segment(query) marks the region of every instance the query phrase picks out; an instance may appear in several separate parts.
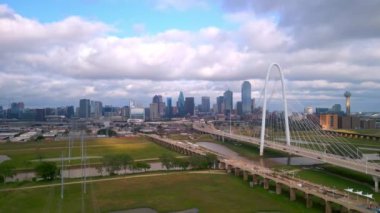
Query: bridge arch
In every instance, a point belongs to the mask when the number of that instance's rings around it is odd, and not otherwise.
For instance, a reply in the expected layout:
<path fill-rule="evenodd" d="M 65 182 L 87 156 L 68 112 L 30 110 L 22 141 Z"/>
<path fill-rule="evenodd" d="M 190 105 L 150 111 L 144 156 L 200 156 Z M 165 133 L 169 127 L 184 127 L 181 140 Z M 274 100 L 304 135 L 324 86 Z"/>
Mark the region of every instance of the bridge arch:
<path fill-rule="evenodd" d="M 289 123 L 288 116 L 287 101 L 285 85 L 284 76 L 281 68 L 279 64 L 275 63 L 272 63 L 268 68 L 265 82 L 264 91 L 264 100 L 263 107 L 262 122 L 260 144 L 260 156 L 263 156 L 264 149 L 265 133 L 266 120 L 267 100 L 267 87 L 270 75 L 273 69 L 271 68 L 275 67 L 279 71 L 281 79 L 282 87 L 282 97 L 284 106 L 285 126 L 286 145 L 290 146 L 290 138 Z"/>

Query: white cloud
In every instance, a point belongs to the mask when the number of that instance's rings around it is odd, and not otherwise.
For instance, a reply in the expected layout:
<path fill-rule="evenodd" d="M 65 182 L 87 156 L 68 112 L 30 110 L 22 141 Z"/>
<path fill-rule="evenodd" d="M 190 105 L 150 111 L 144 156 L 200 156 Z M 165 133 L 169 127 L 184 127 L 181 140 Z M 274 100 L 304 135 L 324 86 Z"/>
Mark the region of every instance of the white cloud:
<path fill-rule="evenodd" d="M 257 97 L 263 86 L 263 78 L 268 65 L 273 62 L 279 62 L 284 69 L 289 85 L 290 98 L 331 99 L 341 96 L 341 90 L 354 89 L 369 97 L 375 96 L 369 90 L 380 86 L 380 51 L 380 39 L 374 39 L 346 42 L 321 48 L 293 48 L 295 38 L 281 27 L 273 19 L 241 13 L 227 17 L 237 25 L 237 30 L 226 30 L 213 26 L 206 27 L 195 31 L 172 29 L 155 34 L 147 34 L 131 37 L 123 37 L 111 36 L 106 33 L 113 29 L 104 23 L 86 20 L 79 17 L 70 17 L 54 23 L 44 23 L 23 17 L 5 6 L 0 6 L 0 87 L 1 97 L 17 97 L 21 99 L 59 103 L 73 103 L 84 96 L 100 100 L 123 103 L 129 98 L 147 102 L 156 93 L 176 98 L 179 90 L 184 90 L 186 94 L 196 96 L 209 95 L 215 98 L 228 88 L 233 89 L 238 100 L 241 80 L 254 79 L 254 93 Z"/>
<path fill-rule="evenodd" d="M 172 9 L 180 10 L 184 10 L 196 7 L 197 8 L 205 8 L 208 6 L 207 1 L 203 0 L 180 0 L 182 1 L 174 0 L 155 0 L 156 8 L 161 10 Z"/>
<path fill-rule="evenodd" d="M 144 24 L 140 23 L 137 23 L 133 25 L 132 28 L 135 33 L 139 35 L 146 33 L 146 26 Z"/>

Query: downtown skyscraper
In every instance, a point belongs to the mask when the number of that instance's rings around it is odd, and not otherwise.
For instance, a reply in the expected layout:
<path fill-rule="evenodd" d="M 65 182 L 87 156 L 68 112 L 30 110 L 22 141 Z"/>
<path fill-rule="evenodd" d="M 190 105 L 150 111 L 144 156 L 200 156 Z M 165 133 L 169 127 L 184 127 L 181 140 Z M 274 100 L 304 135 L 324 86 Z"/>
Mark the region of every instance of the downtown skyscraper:
<path fill-rule="evenodd" d="M 251 96 L 251 86 L 250 82 L 246 81 L 244 81 L 242 85 L 241 91 L 242 103 L 242 114 L 252 113 L 251 112 L 252 101 Z"/>
<path fill-rule="evenodd" d="M 185 115 L 185 99 L 182 91 L 180 91 L 180 92 L 177 103 L 177 107 L 179 116 L 181 116 Z"/>
<path fill-rule="evenodd" d="M 166 114 L 166 118 L 171 119 L 173 116 L 173 111 L 172 102 L 172 98 L 170 97 L 167 98 Z"/>
<path fill-rule="evenodd" d="M 90 100 L 88 99 L 80 99 L 79 106 L 79 117 L 82 118 L 90 118 L 90 114 L 91 110 Z"/>
<path fill-rule="evenodd" d="M 228 114 L 232 113 L 233 109 L 233 95 L 232 91 L 228 90 L 224 92 L 224 99 L 223 97 L 224 103 L 224 111 L 225 115 L 230 115 Z"/>
<path fill-rule="evenodd" d="M 210 112 L 210 97 L 206 96 L 202 96 L 204 97 L 201 97 L 201 111 L 204 112 Z"/>
<path fill-rule="evenodd" d="M 185 102 L 185 115 L 188 116 L 193 116 L 194 114 L 195 106 L 194 97 L 186 97 Z"/>

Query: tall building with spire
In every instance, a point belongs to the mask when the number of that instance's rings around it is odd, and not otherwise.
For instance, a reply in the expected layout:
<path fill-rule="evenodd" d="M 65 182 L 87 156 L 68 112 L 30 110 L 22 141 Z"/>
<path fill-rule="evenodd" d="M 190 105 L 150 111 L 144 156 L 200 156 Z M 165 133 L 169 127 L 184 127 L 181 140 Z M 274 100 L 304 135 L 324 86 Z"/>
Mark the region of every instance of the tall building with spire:
<path fill-rule="evenodd" d="M 251 86 L 250 82 L 246 81 L 244 81 L 242 85 L 241 91 L 242 103 L 242 113 L 245 114 L 251 113 L 252 104 L 251 93 Z"/>

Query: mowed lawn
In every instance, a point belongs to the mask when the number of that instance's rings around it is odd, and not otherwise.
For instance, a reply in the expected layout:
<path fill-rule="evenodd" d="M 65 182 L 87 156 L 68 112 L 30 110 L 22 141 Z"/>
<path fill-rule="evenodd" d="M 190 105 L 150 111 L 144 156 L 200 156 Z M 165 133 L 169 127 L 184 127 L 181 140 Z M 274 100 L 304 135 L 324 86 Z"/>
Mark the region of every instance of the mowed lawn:
<path fill-rule="evenodd" d="M 86 147 L 87 157 L 96 156 L 101 157 L 107 155 L 113 155 L 123 153 L 128 154 L 135 159 L 157 158 L 164 153 L 171 153 L 175 155 L 179 155 L 152 142 L 147 138 L 135 136 L 137 137 L 117 138 L 108 138 L 90 139 L 86 140 Z M 6 155 L 11 158 L 11 162 L 17 169 L 33 168 L 36 163 L 34 160 L 53 158 L 60 158 L 62 151 L 67 158 L 68 154 L 68 141 L 52 142 L 45 141 L 43 142 L 12 143 L 0 144 L 0 155 Z M 71 157 L 81 157 L 81 148 L 79 140 L 74 140 L 73 147 L 71 153 Z M 88 163 L 96 163 L 101 161 L 101 158 L 88 159 Z M 79 163 L 79 160 L 75 160 L 70 162 L 72 164 Z"/>
<path fill-rule="evenodd" d="M 312 169 L 307 169 L 301 170 L 296 173 L 299 178 L 313 182 L 319 184 L 333 188 L 340 189 L 338 190 L 343 190 L 348 188 L 352 188 L 356 191 L 362 191 L 366 194 L 373 194 L 376 201 L 380 201 L 380 193 L 374 192 L 372 188 L 374 183 L 372 181 L 370 176 L 369 176 L 345 169 L 329 166 L 333 168 L 331 173 L 331 171 Z M 335 168 L 338 170 L 336 171 L 333 170 Z"/>
<path fill-rule="evenodd" d="M 62 201 L 60 197 L 60 187 L 54 187 L 4 192 L 0 192 L 0 206 L 2 212 L 93 212 L 108 212 L 113 211 L 147 207 L 154 209 L 160 212 L 167 212 L 183 210 L 193 208 L 197 208 L 202 212 L 319 212 L 321 209 L 306 209 L 304 202 L 290 202 L 287 195 L 278 195 L 267 191 L 260 187 L 249 188 L 248 183 L 239 178 L 234 176 L 223 174 L 217 174 L 171 173 L 161 176 L 143 177 L 127 179 L 88 183 L 87 194 L 82 197 L 81 190 L 81 184 L 69 185 L 65 187 L 65 196 Z"/>

